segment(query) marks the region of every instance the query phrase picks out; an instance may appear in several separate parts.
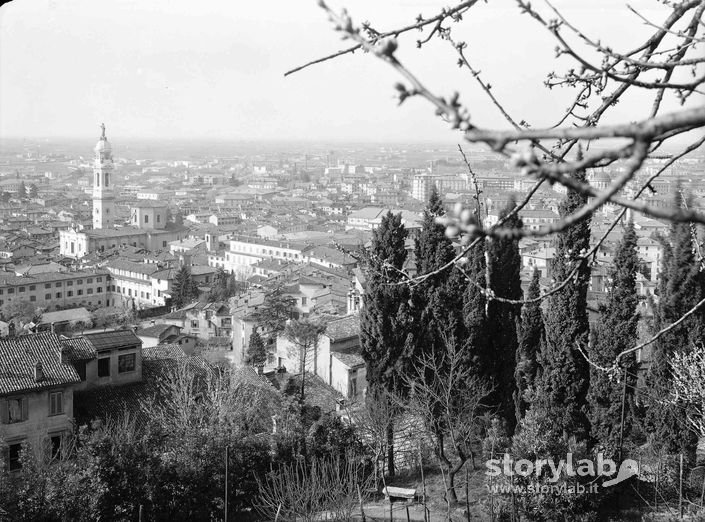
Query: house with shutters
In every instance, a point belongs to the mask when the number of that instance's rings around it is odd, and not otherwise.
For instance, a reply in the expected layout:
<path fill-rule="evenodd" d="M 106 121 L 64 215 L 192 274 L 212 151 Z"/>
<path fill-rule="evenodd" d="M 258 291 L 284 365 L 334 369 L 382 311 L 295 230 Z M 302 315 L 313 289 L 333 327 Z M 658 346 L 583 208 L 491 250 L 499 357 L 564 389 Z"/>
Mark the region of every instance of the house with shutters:
<path fill-rule="evenodd" d="M 43 333 L 12 338 L 0 339 L 0 447 L 3 453 L 2 462 L 12 470 L 20 468 L 20 454 L 24 443 L 36 448 L 50 448 L 54 456 L 60 452 L 63 438 L 72 428 L 74 390 L 81 382 L 81 378 L 69 359 L 71 350 L 55 333 Z"/>

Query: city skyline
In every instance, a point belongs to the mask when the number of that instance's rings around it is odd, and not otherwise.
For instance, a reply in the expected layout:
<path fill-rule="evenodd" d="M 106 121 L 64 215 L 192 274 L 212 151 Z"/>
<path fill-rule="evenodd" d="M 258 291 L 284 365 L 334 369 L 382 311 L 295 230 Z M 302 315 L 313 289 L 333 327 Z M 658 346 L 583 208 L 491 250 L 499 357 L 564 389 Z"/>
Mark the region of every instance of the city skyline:
<path fill-rule="evenodd" d="M 130 139 L 290 141 L 452 143 L 461 138 L 433 115 L 431 107 L 416 101 L 397 108 L 393 86 L 399 78 L 395 73 L 360 52 L 283 77 L 287 70 L 345 47 L 315 1 L 296 3 L 274 2 L 265 13 L 255 6 L 232 6 L 218 1 L 198 8 L 183 2 L 74 2 L 66 4 L 45 0 L 23 0 L 6 4 L 0 14 L 0 137 L 89 139 L 102 121 L 109 125 L 112 134 L 124 142 Z M 552 42 L 544 30 L 522 15 L 513 3 L 507 0 L 479 8 L 464 31 L 473 60 L 500 99 L 519 116 L 538 125 L 547 125 L 557 117 L 545 109 L 570 93 L 541 86 L 546 74 L 562 62 L 550 59 Z M 400 53 L 413 69 L 425 71 L 433 87 L 448 93 L 461 86 L 461 98 L 470 99 L 474 118 L 488 126 L 504 126 L 501 117 L 464 71 L 458 71 L 451 53 L 437 42 L 421 54 L 414 49 L 415 34 L 400 38 Z M 440 2 L 416 1 L 381 7 L 369 1 L 346 5 L 357 22 L 367 19 L 385 29 L 411 22 L 419 12 L 429 17 L 443 6 Z M 565 1 L 556 3 L 569 16 L 577 17 L 595 35 L 620 44 L 620 24 L 636 16 L 611 2 L 599 2 L 589 10 L 573 8 Z M 639 96 L 613 113 L 626 117 L 644 113 L 646 97 Z M 634 4 L 656 14 L 659 8 L 645 1 Z"/>

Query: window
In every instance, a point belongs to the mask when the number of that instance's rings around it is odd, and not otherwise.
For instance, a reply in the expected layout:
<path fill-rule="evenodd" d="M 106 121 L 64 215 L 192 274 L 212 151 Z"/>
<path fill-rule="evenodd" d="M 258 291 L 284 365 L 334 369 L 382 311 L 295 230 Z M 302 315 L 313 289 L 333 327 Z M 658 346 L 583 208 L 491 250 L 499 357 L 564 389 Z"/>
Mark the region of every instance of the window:
<path fill-rule="evenodd" d="M 73 281 L 67 281 L 66 284 L 66 286 L 73 286 Z"/>
<path fill-rule="evenodd" d="M 77 361 L 73 364 L 82 382 L 86 381 L 86 361 Z"/>
<path fill-rule="evenodd" d="M 4 291 L 3 289 L 0 289 L 0 295 L 3 295 Z"/>
<path fill-rule="evenodd" d="M 162 246 L 163 248 L 167 246 L 167 241 L 163 241 L 162 244 Z"/>
<path fill-rule="evenodd" d="M 102 277 L 97 277 L 96 280 L 96 282 L 100 283 L 101 281 L 102 283 Z"/>
<path fill-rule="evenodd" d="M 6 401 L 7 415 L 7 423 L 15 423 L 22 422 L 28 419 L 28 401 L 23 397 L 18 398 L 11 398 Z"/>
<path fill-rule="evenodd" d="M 103 291 L 102 287 L 98 287 L 97 289 L 97 293 L 102 293 L 102 289 Z"/>
<path fill-rule="evenodd" d="M 77 285 L 81 285 L 83 284 L 83 280 L 81 279 L 77 280 L 76 283 Z"/>
<path fill-rule="evenodd" d="M 29 288 L 30 291 L 35 291 L 36 289 L 36 285 L 30 285 Z"/>
<path fill-rule="evenodd" d="M 62 435 L 54 435 L 50 437 L 50 441 L 51 459 L 61 459 Z"/>
<path fill-rule="evenodd" d="M 118 359 L 118 373 L 123 373 L 135 371 L 136 360 L 136 356 L 133 352 L 133 354 L 128 354 L 120 355 Z"/>
<path fill-rule="evenodd" d="M 149 221 L 149 217 L 150 216 L 146 215 L 144 217 L 144 223 L 148 223 Z"/>
<path fill-rule="evenodd" d="M 159 222 L 160 224 L 161 218 L 160 220 L 161 216 L 160 214 L 157 214 L 156 219 L 158 224 Z"/>
<path fill-rule="evenodd" d="M 110 376 L 110 360 L 109 356 L 98 360 L 98 377 L 106 377 Z"/>
<path fill-rule="evenodd" d="M 50 402 L 49 407 L 49 416 L 64 414 L 63 401 L 63 392 L 51 392 L 49 395 Z"/>
<path fill-rule="evenodd" d="M 51 284 L 50 283 L 46 283 L 48 284 L 45 284 L 45 289 L 47 289 L 51 288 Z"/>
<path fill-rule="evenodd" d="M 23 286 L 19 287 L 19 293 L 24 293 L 26 290 L 27 289 Z"/>
<path fill-rule="evenodd" d="M 150 293 L 148 293 L 150 292 L 146 293 L 146 299 L 149 299 L 150 297 Z"/>
<path fill-rule="evenodd" d="M 92 288 L 88 288 L 87 290 L 87 294 L 93 294 L 93 290 Z"/>
<path fill-rule="evenodd" d="M 45 300 L 51 300 L 51 295 L 52 294 L 49 293 L 45 294 Z"/>
<path fill-rule="evenodd" d="M 67 291 L 67 297 L 72 297 L 73 295 L 73 291 Z"/>
<path fill-rule="evenodd" d="M 82 289 L 78 289 L 77 291 L 77 295 L 83 295 L 83 291 Z"/>
<path fill-rule="evenodd" d="M 14 288 L 8 288 L 8 294 L 13 294 L 14 292 Z"/>
<path fill-rule="evenodd" d="M 31 297 L 30 295 L 30 302 L 36 302 L 36 296 L 32 295 Z"/>
<path fill-rule="evenodd" d="M 55 282 L 55 287 L 58 288 L 59 288 L 63 285 L 62 284 L 61 282 L 57 282 L 56 284 Z"/>
<path fill-rule="evenodd" d="M 23 446 L 19 443 L 9 445 L 8 452 L 8 460 L 9 470 L 12 471 L 21 469 L 21 463 L 20 459 L 22 447 Z"/>
<path fill-rule="evenodd" d="M 61 292 L 57 292 L 56 295 L 56 297 L 57 299 L 62 297 L 62 293 Z"/>
<path fill-rule="evenodd" d="M 93 282 L 93 278 L 87 278 L 86 283 L 88 284 L 92 284 Z"/>
<path fill-rule="evenodd" d="M 192 320 L 191 323 L 191 327 L 196 329 L 199 328 L 199 324 L 197 320 Z"/>

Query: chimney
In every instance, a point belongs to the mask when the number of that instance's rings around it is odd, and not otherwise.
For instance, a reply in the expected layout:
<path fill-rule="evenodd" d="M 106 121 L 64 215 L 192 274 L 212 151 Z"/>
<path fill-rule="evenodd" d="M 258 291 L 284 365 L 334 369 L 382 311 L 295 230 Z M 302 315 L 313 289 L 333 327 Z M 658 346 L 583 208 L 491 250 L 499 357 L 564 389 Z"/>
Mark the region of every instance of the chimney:
<path fill-rule="evenodd" d="M 60 352 L 60 360 L 61 364 L 65 364 L 66 365 L 70 364 L 70 361 L 68 355 L 68 351 L 66 347 L 62 346 Z"/>
<path fill-rule="evenodd" d="M 44 375 L 42 363 L 39 361 L 35 364 L 34 371 L 34 380 L 38 383 L 43 381 L 44 379 Z"/>

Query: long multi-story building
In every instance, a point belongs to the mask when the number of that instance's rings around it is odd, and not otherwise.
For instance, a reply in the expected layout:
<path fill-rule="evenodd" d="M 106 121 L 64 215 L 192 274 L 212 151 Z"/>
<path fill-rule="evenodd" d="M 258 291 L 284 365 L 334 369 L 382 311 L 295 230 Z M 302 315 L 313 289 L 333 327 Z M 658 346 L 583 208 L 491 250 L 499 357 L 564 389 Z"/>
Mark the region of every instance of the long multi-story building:
<path fill-rule="evenodd" d="M 450 174 L 418 174 L 413 177 L 412 182 L 412 197 L 423 202 L 427 202 L 433 186 L 442 194 L 449 192 L 465 192 L 470 188 L 469 179 L 467 173 L 454 173 Z"/>
<path fill-rule="evenodd" d="M 112 298 L 113 306 L 133 306 L 140 309 L 167 305 L 167 301 L 171 296 L 171 292 L 178 268 L 159 265 L 155 263 L 143 263 L 120 259 L 109 261 L 106 267 L 111 276 L 110 290 Z M 189 266 L 192 279 L 197 285 L 211 285 L 216 269 L 209 266 Z"/>
<path fill-rule="evenodd" d="M 234 273 L 243 278 L 249 277 L 253 272 L 253 266 L 261 261 L 269 259 L 297 263 L 307 262 L 307 253 L 312 250 L 313 246 L 307 244 L 263 239 L 258 237 L 242 236 L 237 236 L 230 238 L 229 249 L 218 253 L 209 254 L 209 266 L 214 267 L 222 267 L 228 272 Z"/>
<path fill-rule="evenodd" d="M 24 276 L 19 276 L 9 272 L 0 272 L 0 307 L 9 302 L 23 300 L 29 302 L 36 307 L 51 310 L 58 308 L 68 308 L 82 306 L 110 306 L 114 304 L 109 292 L 111 281 L 110 273 L 105 269 L 79 271 L 38 273 Z"/>

